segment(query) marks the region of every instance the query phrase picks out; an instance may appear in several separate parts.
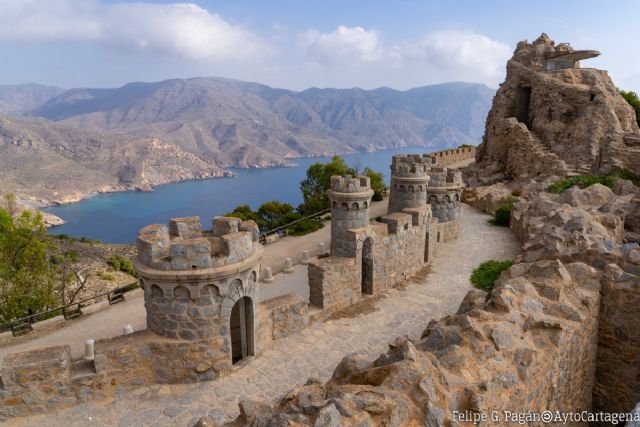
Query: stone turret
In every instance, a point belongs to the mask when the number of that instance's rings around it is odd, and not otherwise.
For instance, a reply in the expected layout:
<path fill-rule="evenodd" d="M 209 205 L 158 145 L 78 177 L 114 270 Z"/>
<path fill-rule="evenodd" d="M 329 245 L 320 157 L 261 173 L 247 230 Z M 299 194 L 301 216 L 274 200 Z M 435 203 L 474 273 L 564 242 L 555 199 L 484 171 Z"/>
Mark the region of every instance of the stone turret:
<path fill-rule="evenodd" d="M 353 252 L 351 247 L 354 243 L 349 238 L 348 230 L 366 227 L 369 223 L 369 208 L 373 192 L 370 187 L 370 178 L 363 176 L 359 176 L 354 178 L 350 177 L 333 176 L 331 179 L 331 188 L 327 192 L 331 207 L 331 253 L 335 256 L 351 256 Z"/>
<path fill-rule="evenodd" d="M 414 208 L 427 206 L 427 186 L 430 178 L 429 173 L 430 167 L 435 165 L 435 158 L 427 155 L 394 155 L 392 159 L 391 170 L 391 186 L 387 213 L 399 212 L 406 208 Z"/>
<path fill-rule="evenodd" d="M 461 196 L 464 186 L 461 171 L 456 169 L 440 168 L 432 168 L 428 188 L 428 202 L 431 206 L 434 218 L 437 218 L 439 225 L 439 234 L 443 235 L 441 240 L 447 240 L 458 235 Z"/>
<path fill-rule="evenodd" d="M 134 261 L 144 293 L 148 329 L 161 336 L 184 340 L 208 340 L 223 336 L 227 349 L 231 349 L 230 315 L 236 303 L 243 298 L 243 306 L 249 305 L 253 319 L 258 319 L 258 306 L 256 285 L 263 249 L 258 242 L 258 228 L 254 221 L 242 221 L 236 218 L 216 217 L 212 223 L 212 230 L 202 231 L 199 217 L 173 218 L 167 226 L 158 224 L 150 225 L 140 230 L 137 238 L 138 256 Z"/>

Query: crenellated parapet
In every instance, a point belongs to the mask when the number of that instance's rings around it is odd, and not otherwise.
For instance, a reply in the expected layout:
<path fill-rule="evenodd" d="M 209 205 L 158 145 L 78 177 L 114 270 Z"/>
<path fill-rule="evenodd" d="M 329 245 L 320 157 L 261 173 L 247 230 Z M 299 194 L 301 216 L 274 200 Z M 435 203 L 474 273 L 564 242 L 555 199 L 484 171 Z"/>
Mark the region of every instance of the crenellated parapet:
<path fill-rule="evenodd" d="M 153 269 L 162 270 L 188 270 L 216 268 L 240 262 L 250 257 L 257 250 L 258 228 L 254 221 L 242 221 L 238 218 L 216 217 L 212 223 L 212 230 L 202 231 L 199 217 L 185 217 L 170 220 L 169 225 L 154 224 L 141 229 L 138 235 L 137 242 L 139 257 L 142 264 Z"/>
<path fill-rule="evenodd" d="M 258 319 L 257 283 L 263 249 L 258 240 L 258 227 L 254 221 L 242 221 L 238 218 L 224 217 L 214 217 L 211 230 L 202 230 L 199 216 L 170 219 L 168 226 L 156 224 L 145 227 L 139 233 L 137 238 L 138 256 L 134 261 L 145 295 L 145 306 L 147 313 L 147 328 L 159 335 L 180 340 L 199 340 L 223 337 L 228 347 L 232 344 L 228 326 L 232 309 L 239 300 L 246 296 L 251 302 L 249 310 L 255 311 L 253 318 Z"/>
<path fill-rule="evenodd" d="M 326 192 L 330 201 L 332 217 L 331 222 L 331 253 L 336 256 L 353 256 L 351 248 L 353 244 L 349 237 L 349 230 L 366 227 L 369 223 L 369 209 L 373 192 L 370 187 L 370 179 L 365 176 L 352 177 L 348 176 L 332 176 L 331 181 L 331 188 Z"/>
<path fill-rule="evenodd" d="M 388 209 L 387 213 L 399 212 L 406 208 L 415 208 L 425 206 L 427 202 L 426 200 L 427 188 L 430 178 L 429 173 L 432 166 L 435 165 L 435 159 L 427 155 L 396 155 L 392 157 L 391 172 L 391 180 Z"/>

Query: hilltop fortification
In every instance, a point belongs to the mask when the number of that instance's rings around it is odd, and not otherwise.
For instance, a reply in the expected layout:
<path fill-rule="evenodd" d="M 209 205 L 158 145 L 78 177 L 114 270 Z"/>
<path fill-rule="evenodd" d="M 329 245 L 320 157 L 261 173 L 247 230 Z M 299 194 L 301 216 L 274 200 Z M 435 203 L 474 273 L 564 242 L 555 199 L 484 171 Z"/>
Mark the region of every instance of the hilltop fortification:
<path fill-rule="evenodd" d="M 554 175 L 560 177 L 589 173 L 606 173 L 616 166 L 640 174 L 640 135 L 633 110 L 619 94 L 607 71 L 580 67 L 580 61 L 600 55 L 596 50 L 578 51 L 566 43 L 557 44 L 544 33 L 532 43 L 523 41 L 518 44 L 513 56 L 507 63 L 507 75 L 496 95 L 488 118 L 482 144 L 478 148 L 476 158 L 479 183 L 491 183 L 501 180 L 520 180 Z"/>

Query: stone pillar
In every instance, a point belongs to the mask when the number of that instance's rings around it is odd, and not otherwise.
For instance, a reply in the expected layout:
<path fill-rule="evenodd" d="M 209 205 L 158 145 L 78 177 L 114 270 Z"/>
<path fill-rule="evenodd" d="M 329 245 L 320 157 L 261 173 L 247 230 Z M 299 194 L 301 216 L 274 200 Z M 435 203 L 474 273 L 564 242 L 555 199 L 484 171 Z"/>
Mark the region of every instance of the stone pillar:
<path fill-rule="evenodd" d="M 373 192 L 370 187 L 370 179 L 364 176 L 354 177 L 348 177 L 332 176 L 331 181 L 331 188 L 327 193 L 331 206 L 331 255 L 339 256 L 355 257 L 357 250 L 357 242 L 350 240 L 348 230 L 367 227 L 369 223 L 369 208 Z"/>
<path fill-rule="evenodd" d="M 401 212 L 404 208 L 415 208 L 427 206 L 427 186 L 430 178 L 428 173 L 431 166 L 435 164 L 435 158 L 425 155 L 421 156 L 417 155 L 394 155 L 392 159 L 391 170 L 391 183 L 389 197 L 388 209 L 387 213 Z"/>

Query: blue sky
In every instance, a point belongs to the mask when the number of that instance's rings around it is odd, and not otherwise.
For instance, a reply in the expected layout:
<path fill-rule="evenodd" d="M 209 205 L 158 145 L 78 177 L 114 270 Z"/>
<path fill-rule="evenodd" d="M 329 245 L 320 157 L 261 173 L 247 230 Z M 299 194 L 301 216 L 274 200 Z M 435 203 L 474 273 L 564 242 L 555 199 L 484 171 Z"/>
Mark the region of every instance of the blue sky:
<path fill-rule="evenodd" d="M 388 86 L 400 89 L 449 81 L 477 81 L 496 87 L 504 76 L 505 63 L 520 39 L 534 40 L 544 30 L 557 42 L 569 42 L 576 48 L 601 50 L 602 56 L 582 65 L 607 69 L 618 86 L 640 92 L 640 57 L 634 54 L 636 40 L 640 40 L 640 26 L 633 25 L 640 14 L 640 2 L 631 0 L 611 2 L 599 1 L 413 1 L 332 1 L 198 1 L 181 4 L 171 1 L 70 0 L 0 0 L 0 84 L 34 82 L 65 87 L 113 87 L 132 81 L 153 81 L 176 77 L 219 76 L 259 82 L 297 90 L 309 87 L 373 87 Z"/>

